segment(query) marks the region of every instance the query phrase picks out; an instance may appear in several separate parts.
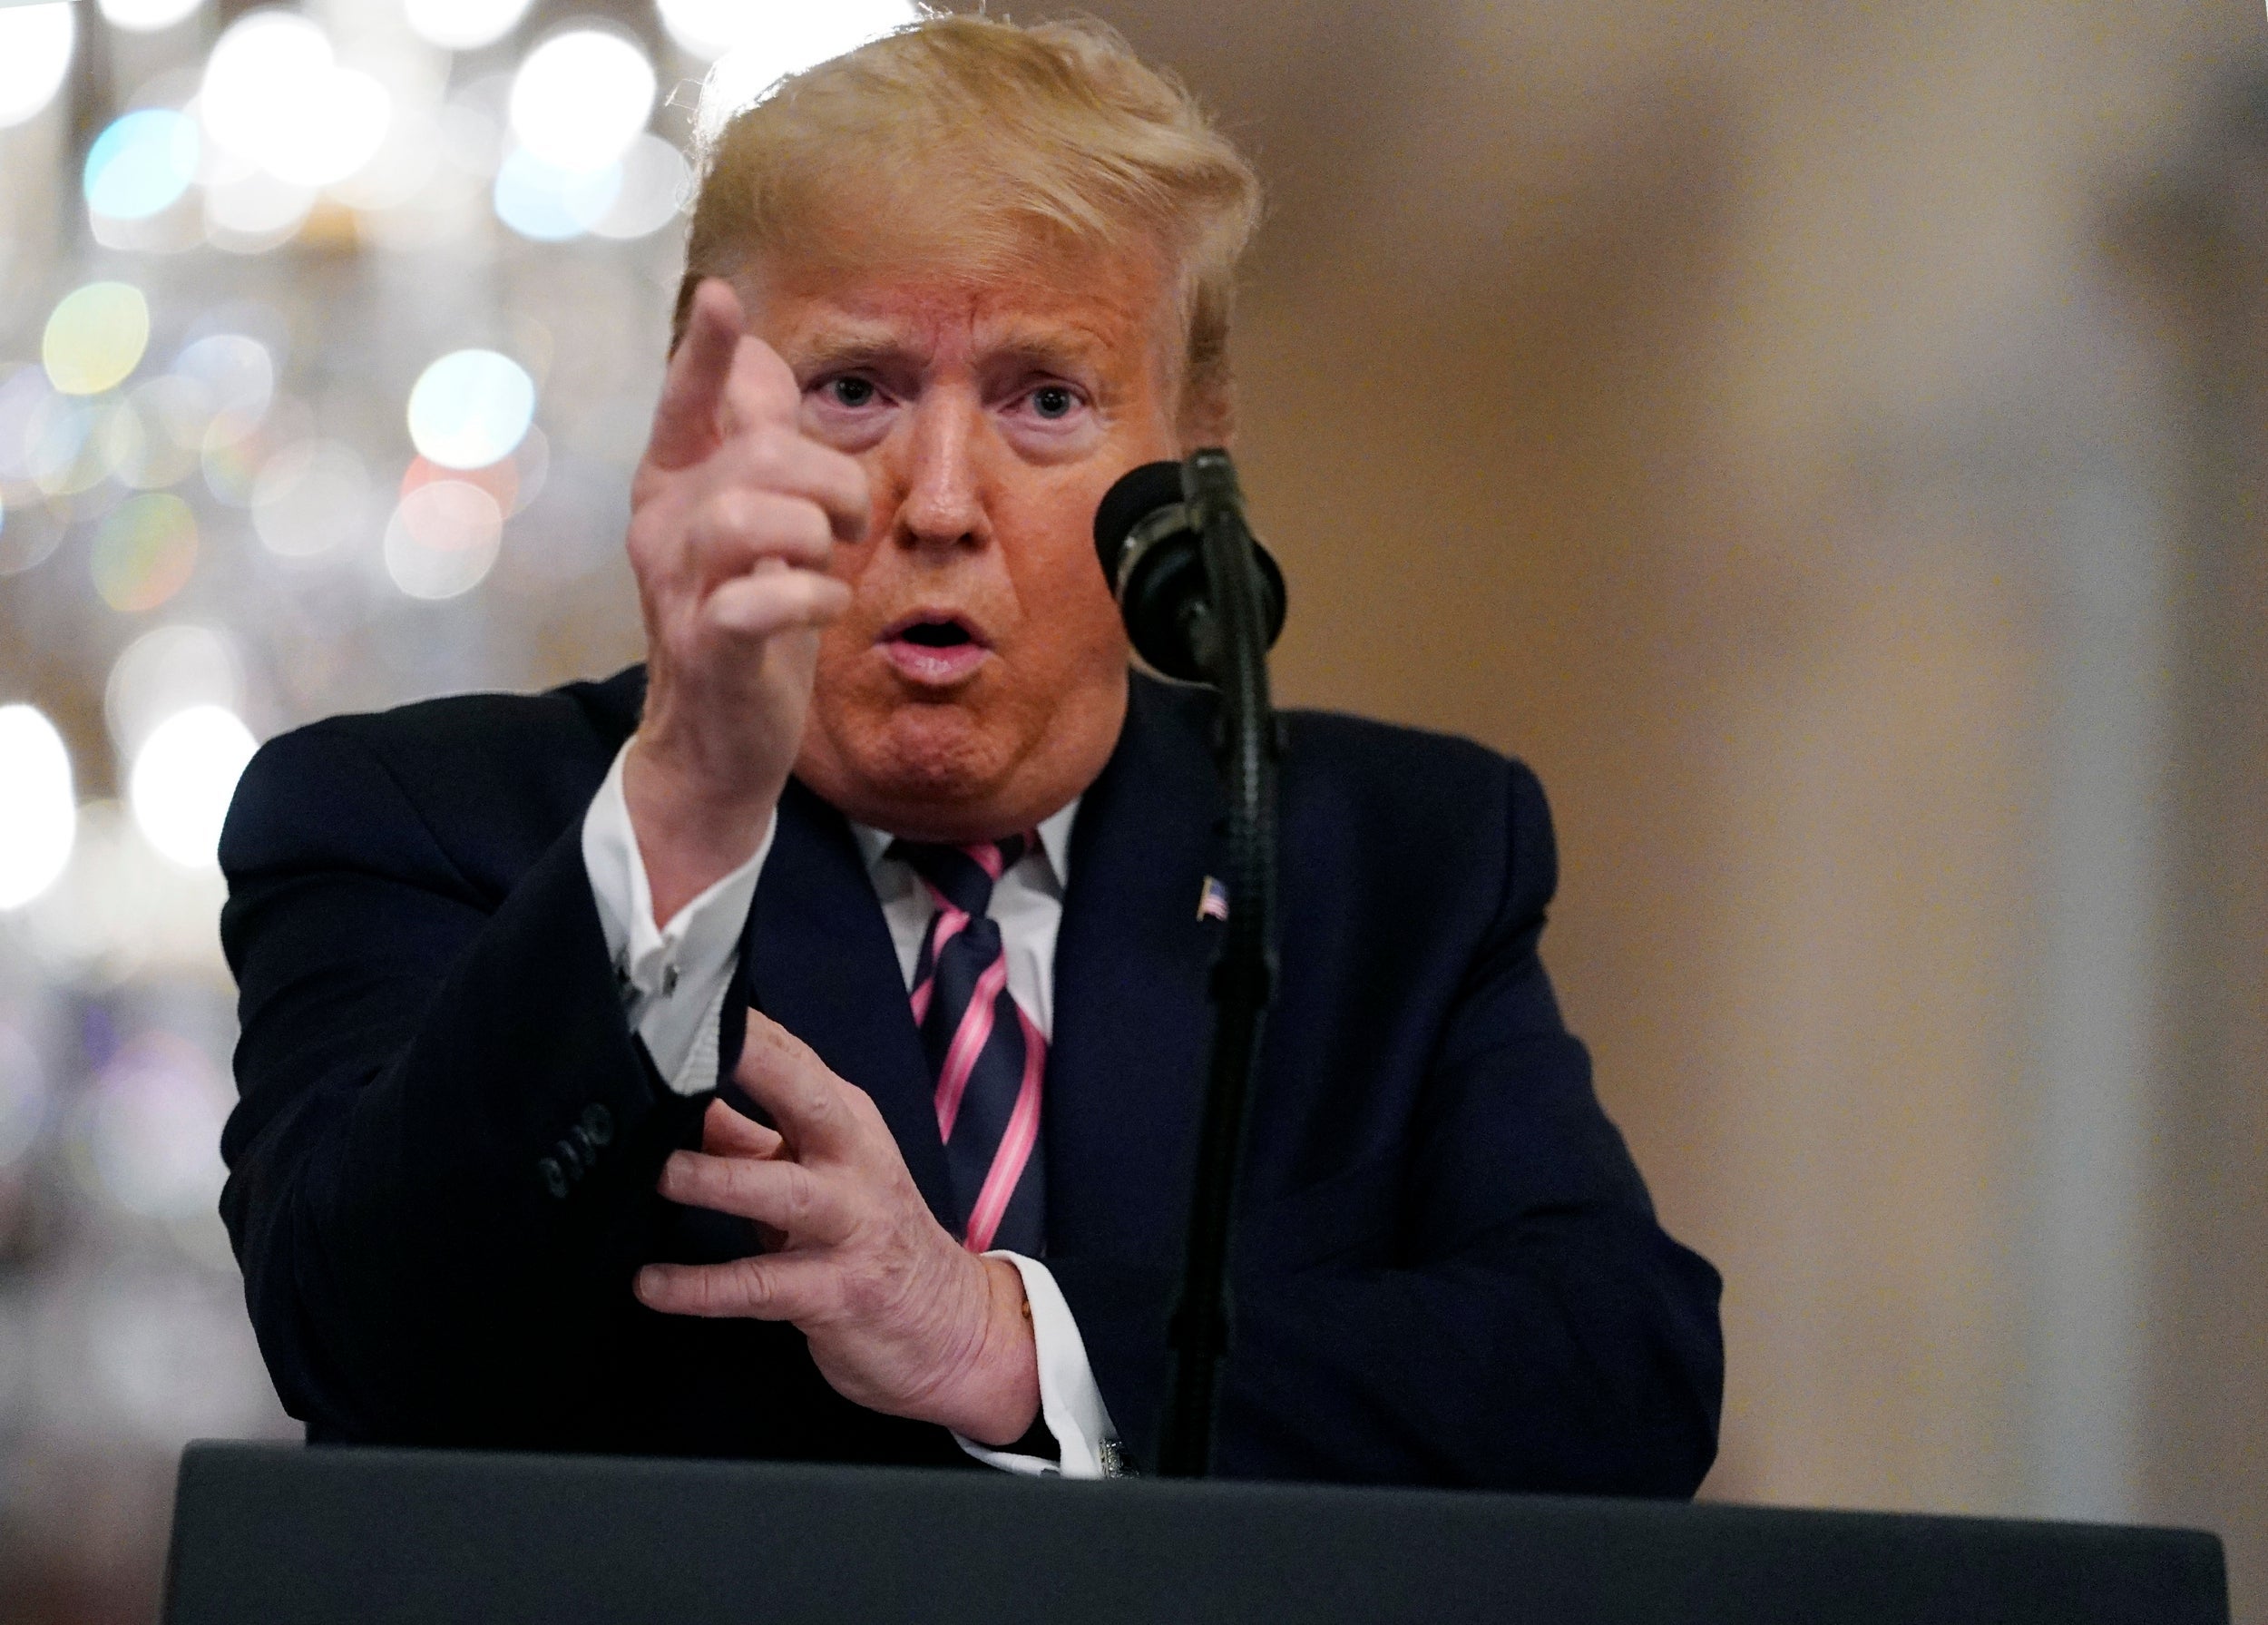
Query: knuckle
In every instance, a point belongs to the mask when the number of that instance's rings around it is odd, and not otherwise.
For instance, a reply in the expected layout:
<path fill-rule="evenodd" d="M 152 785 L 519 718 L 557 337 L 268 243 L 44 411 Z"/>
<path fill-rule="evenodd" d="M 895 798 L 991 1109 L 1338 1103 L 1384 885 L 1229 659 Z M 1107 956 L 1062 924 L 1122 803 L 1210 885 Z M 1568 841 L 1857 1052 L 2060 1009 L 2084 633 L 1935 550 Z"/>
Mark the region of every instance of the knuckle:
<path fill-rule="evenodd" d="M 832 528 L 826 512 L 816 504 L 807 502 L 796 504 L 797 539 L 811 553 L 823 557 L 832 543 Z"/>
<path fill-rule="evenodd" d="M 626 550 L 633 569 L 641 579 L 654 573 L 658 563 L 661 540 L 660 534 L 660 524 L 650 504 L 634 515 L 626 534 Z"/>
<path fill-rule="evenodd" d="M 741 1307 L 760 1312 L 772 1307 L 777 1297 L 775 1284 L 758 1258 L 744 1258 L 737 1262 L 734 1268 L 733 1283 L 736 1297 Z"/>
<path fill-rule="evenodd" d="M 679 1273 L 673 1282 L 674 1289 L 671 1296 L 681 1311 L 702 1315 L 715 1314 L 719 1295 L 718 1283 L 706 1269 L 687 1269 Z"/>
<path fill-rule="evenodd" d="M 807 1091 L 807 1116 L 812 1123 L 825 1132 L 837 1132 L 844 1125 L 845 1116 L 843 1107 L 835 1091 L 817 1082 Z"/>
<path fill-rule="evenodd" d="M 707 497 L 697 512 L 692 527 L 705 543 L 710 543 L 742 534 L 749 527 L 752 505 L 748 493 L 729 486 L 716 491 Z"/>
<path fill-rule="evenodd" d="M 753 427 L 746 434 L 747 456 L 752 470 L 762 482 L 768 485 L 776 485 L 792 470 L 803 437 L 792 428 L 776 422 L 767 422 Z"/>
<path fill-rule="evenodd" d="M 683 1153 L 680 1160 L 673 1159 L 671 1180 L 680 1195 L 680 1199 L 699 1203 L 729 1197 L 729 1187 L 720 1181 L 711 1159 L 703 1154 Z"/>
<path fill-rule="evenodd" d="M 782 1215 L 791 1229 L 799 1229 L 807 1225 L 817 1208 L 820 1199 L 816 1180 L 810 1171 L 798 1163 L 776 1164 L 782 1169 L 784 1177 L 781 1182 Z"/>

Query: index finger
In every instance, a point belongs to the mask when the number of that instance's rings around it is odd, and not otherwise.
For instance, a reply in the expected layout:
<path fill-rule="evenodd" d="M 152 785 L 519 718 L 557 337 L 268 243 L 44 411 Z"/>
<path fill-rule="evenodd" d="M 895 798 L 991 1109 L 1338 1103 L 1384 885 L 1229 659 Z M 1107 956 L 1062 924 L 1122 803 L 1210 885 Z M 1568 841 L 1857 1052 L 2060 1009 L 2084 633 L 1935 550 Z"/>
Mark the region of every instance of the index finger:
<path fill-rule="evenodd" d="M 767 343 L 745 332 L 738 337 L 722 387 L 720 426 L 727 437 L 770 426 L 794 426 L 801 394 L 791 367 Z"/>
<path fill-rule="evenodd" d="M 841 1093 L 849 1087 L 829 1071 L 812 1050 L 753 1007 L 748 1013 L 745 1042 L 735 1077 L 749 1096 L 765 1108 L 798 1157 L 814 1150 L 824 1154 L 848 1150 L 855 1136 L 855 1123 Z"/>
<path fill-rule="evenodd" d="M 743 333 L 743 315 L 738 297 L 725 280 L 710 277 L 697 286 L 684 336 L 670 358 L 650 436 L 648 456 L 664 469 L 679 469 L 699 461 L 715 448 L 721 436 L 719 410 Z"/>

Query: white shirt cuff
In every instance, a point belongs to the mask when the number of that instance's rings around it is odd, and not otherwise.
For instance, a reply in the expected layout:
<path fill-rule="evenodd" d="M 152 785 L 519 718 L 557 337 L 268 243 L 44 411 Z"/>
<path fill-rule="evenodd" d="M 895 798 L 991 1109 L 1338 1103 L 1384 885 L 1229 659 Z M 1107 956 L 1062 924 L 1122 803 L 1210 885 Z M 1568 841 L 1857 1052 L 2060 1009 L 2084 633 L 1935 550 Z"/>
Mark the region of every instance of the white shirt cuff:
<path fill-rule="evenodd" d="M 628 1021 L 674 1092 L 699 1094 L 717 1087 L 721 1007 L 760 872 L 777 832 L 776 808 L 752 857 L 696 896 L 664 925 L 654 921 L 650 886 L 622 787 L 629 742 L 624 743 L 585 814 L 581 833 L 585 866 Z"/>
<path fill-rule="evenodd" d="M 1026 1474 L 1091 1479 L 1107 1476 L 1105 1462 L 1117 1460 L 1117 1436 L 1093 1375 L 1076 1321 L 1051 1272 L 1035 1258 L 997 1249 L 982 1256 L 1006 1259 L 1019 1270 L 1031 1310 L 1038 1366 L 1041 1417 L 1059 1445 L 1058 1461 L 989 1448 L 956 1433 L 954 1438 L 970 1455 L 998 1469 Z"/>

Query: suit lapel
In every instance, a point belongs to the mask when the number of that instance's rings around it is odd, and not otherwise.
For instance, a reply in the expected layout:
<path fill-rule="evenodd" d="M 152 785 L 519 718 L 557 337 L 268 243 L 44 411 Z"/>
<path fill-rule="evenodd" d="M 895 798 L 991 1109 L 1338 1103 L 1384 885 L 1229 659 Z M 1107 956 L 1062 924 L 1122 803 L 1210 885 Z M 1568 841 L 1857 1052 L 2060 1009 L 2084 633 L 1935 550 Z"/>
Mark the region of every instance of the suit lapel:
<path fill-rule="evenodd" d="M 932 1086 L 889 932 L 855 840 L 842 815 L 793 780 L 781 799 L 775 845 L 763 867 L 743 945 L 743 964 L 752 1003 L 812 1047 L 829 1068 L 872 1096 L 893 1132 L 917 1186 L 942 1223 L 954 1226 L 947 1166 L 935 1117 Z"/>
<path fill-rule="evenodd" d="M 1149 1267 L 1178 1268 L 1211 1016 L 1205 993 L 1217 928 L 1196 917 L 1200 887 L 1214 866 L 1221 798 L 1204 730 L 1211 696 L 1135 677 L 1120 740 L 1104 771 L 1083 798 L 1073 832 L 1065 907 L 1056 951 L 1054 1033 L 1048 1063 L 1043 1125 L 1047 1149 L 1049 1247 L 1053 1253 L 1096 1255 Z"/>

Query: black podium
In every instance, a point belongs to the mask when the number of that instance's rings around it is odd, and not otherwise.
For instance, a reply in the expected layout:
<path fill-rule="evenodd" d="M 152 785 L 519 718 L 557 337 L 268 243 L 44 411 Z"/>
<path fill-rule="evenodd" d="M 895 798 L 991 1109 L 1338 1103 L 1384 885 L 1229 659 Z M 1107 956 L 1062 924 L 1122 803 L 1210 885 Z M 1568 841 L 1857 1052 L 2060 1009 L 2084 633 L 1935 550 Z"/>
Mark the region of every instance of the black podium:
<path fill-rule="evenodd" d="M 993 1625 L 1240 1622 L 1611 1625 L 2224 1625 L 2228 1618 L 2220 1542 L 2185 1531 L 1448 1493 L 1135 1480 L 1079 1484 L 965 1472 L 201 1444 L 184 1454 L 169 1567 L 165 1625 L 406 1625 L 462 1620 L 488 1625 L 808 1625 L 893 1620 Z"/>

